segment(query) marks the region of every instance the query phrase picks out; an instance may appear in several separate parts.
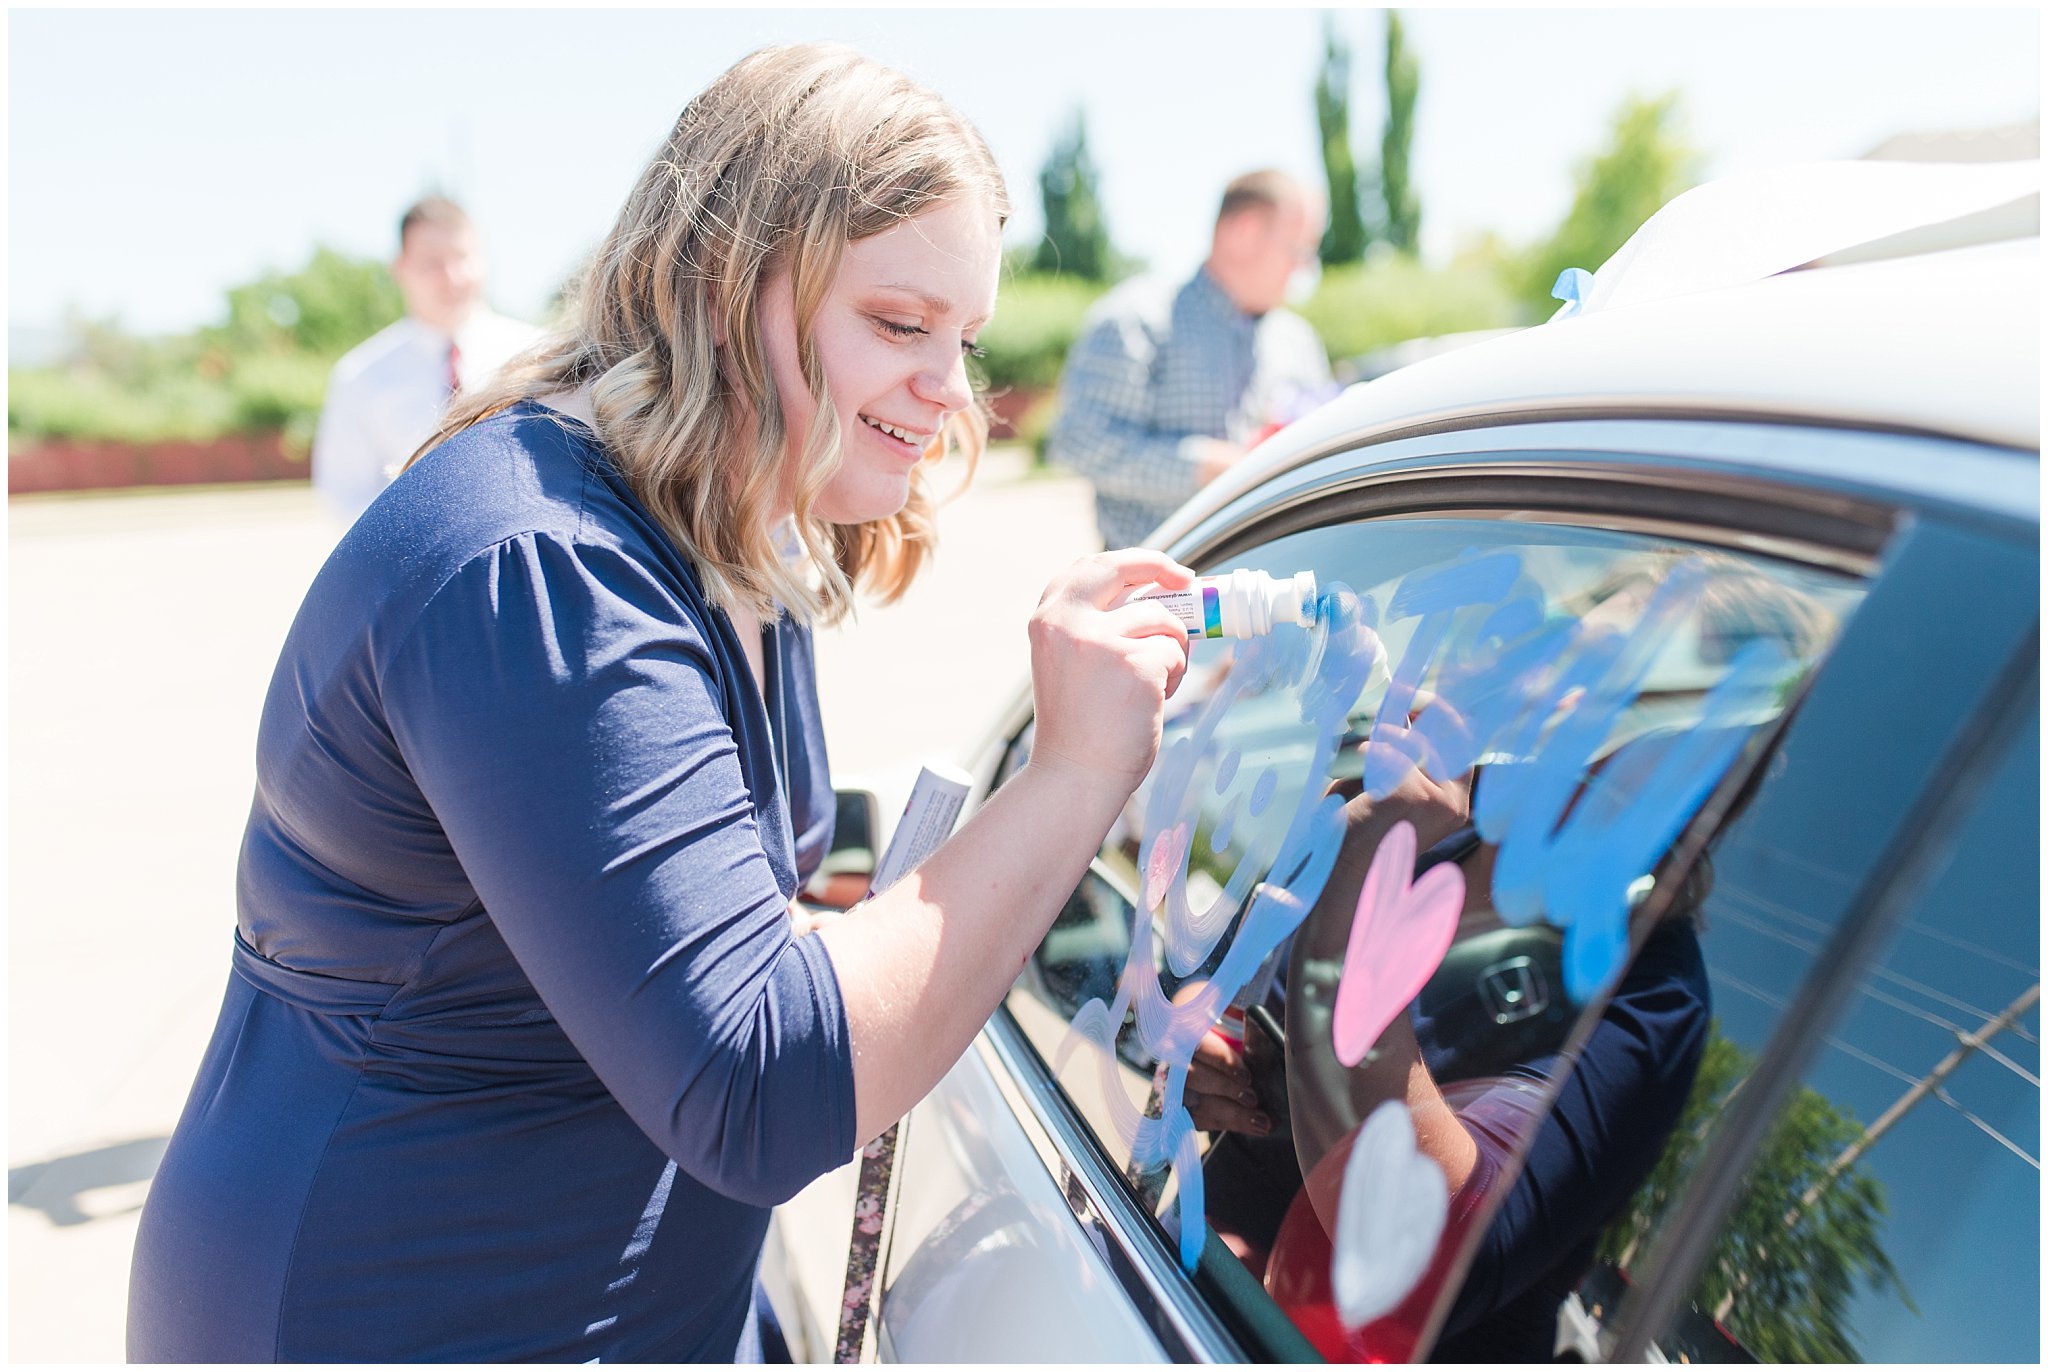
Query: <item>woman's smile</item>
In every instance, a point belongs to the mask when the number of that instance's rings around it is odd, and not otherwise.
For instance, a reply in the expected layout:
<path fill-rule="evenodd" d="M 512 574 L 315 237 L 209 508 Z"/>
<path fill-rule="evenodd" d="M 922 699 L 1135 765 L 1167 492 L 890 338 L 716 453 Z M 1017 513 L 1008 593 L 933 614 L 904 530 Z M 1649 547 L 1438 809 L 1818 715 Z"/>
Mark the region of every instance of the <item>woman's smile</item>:
<path fill-rule="evenodd" d="M 899 450 L 906 459 L 913 462 L 921 459 L 936 435 L 936 431 L 922 432 L 902 426 L 887 423 L 863 412 L 859 417 L 863 425 L 875 434 L 886 446 Z"/>

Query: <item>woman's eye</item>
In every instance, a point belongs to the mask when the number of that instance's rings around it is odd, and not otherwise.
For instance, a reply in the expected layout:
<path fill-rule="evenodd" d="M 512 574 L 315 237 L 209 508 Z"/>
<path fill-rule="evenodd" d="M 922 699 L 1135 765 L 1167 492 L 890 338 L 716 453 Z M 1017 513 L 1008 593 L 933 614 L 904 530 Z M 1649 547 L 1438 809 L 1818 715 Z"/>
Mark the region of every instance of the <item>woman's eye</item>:
<path fill-rule="evenodd" d="M 964 355 L 972 359 L 981 359 L 987 357 L 986 350 L 978 346 L 974 342 L 967 340 L 962 340 L 961 348 Z"/>
<path fill-rule="evenodd" d="M 878 318 L 875 322 L 890 335 L 900 338 L 907 338 L 922 335 L 927 331 L 919 327 L 885 319 Z"/>

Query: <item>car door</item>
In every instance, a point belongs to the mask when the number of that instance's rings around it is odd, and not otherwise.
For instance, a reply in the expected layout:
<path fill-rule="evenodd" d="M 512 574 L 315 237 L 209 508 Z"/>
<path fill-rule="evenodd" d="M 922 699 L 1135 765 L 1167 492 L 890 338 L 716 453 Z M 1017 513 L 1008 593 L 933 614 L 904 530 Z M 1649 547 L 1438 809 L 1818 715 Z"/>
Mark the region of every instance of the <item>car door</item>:
<path fill-rule="evenodd" d="M 1853 697 L 1899 631 L 1891 605 L 1913 581 L 1888 564 L 1928 522 L 1925 510 L 1849 473 L 1912 457 L 1969 470 L 1998 456 L 1915 439 L 1736 424 L 1577 423 L 1505 427 L 1328 453 L 1247 494 L 1175 548 L 1199 570 L 1316 571 L 1329 599 L 1317 626 L 1250 643 L 1198 643 L 1156 767 L 980 1041 L 908 1124 L 880 1315 L 883 1356 L 1226 1359 L 1597 1354 L 1611 1341 L 1616 1261 L 1647 1187 L 1695 1197 L 1665 1165 L 1728 1064 L 1714 899 L 1723 864 L 1743 862 L 1742 824 L 1783 808 L 1784 787 L 1859 818 L 1816 837 L 1810 857 L 1839 882 L 1865 873 L 1934 774 L 1943 744 L 1904 750 L 1814 704 L 1824 689 Z M 1444 784 L 1477 774 L 1473 832 L 1347 844 L 1332 809 L 1356 790 L 1389 800 L 1418 773 Z M 1203 1029 L 1218 1021 L 1240 1043 L 1269 1132 L 1198 1127 L 1189 1064 Z M 1785 752 L 1800 730 L 1835 730 L 1862 770 Z M 1796 1049 L 1769 1037 L 1781 1019 L 1740 1028 L 1735 1050 L 1786 1062 Z M 993 762 L 995 786 L 1029 757 L 1030 725 L 1021 718 Z M 1914 721 L 1947 738 L 1970 705 L 1951 692 Z M 1975 639 L 1994 658 L 2018 633 L 2010 615 Z M 961 1336 L 993 1310 L 1005 1311 L 1002 1343 Z M 1362 865 L 1368 879 L 1332 901 L 1331 874 Z M 1746 1143 L 1715 1141 L 1717 1168 L 1737 1173 Z M 1443 1152 L 1445 1118 L 1479 1145 Z"/>

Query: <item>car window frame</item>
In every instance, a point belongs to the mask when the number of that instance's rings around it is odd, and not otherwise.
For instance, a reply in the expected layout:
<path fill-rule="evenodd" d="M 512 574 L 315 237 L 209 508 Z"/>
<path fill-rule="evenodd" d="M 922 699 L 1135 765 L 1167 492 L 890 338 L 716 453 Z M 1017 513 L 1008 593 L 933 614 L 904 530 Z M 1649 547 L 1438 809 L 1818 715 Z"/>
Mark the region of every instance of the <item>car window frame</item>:
<path fill-rule="evenodd" d="M 1380 442 L 1330 444 L 1205 518 L 1167 550 L 1189 566 L 1217 562 L 1292 533 L 1351 521 L 1414 518 L 1500 519 L 1668 537 L 1880 580 L 1887 555 L 1922 512 L 1889 489 L 1858 479 L 1831 487 L 1797 483 L 1760 457 L 1774 443 L 1820 444 L 1830 473 L 1853 472 L 1858 452 L 1909 443 L 1921 461 L 1929 447 L 1985 460 L 1985 447 L 1920 436 L 1855 432 L 1772 423 L 1602 419 L 1497 425 Z M 991 1017 L 986 1035 L 992 1052 L 1033 1108 L 1048 1145 L 1041 1149 L 1081 1223 L 1111 1249 L 1119 1247 L 1145 1298 L 1176 1327 L 1205 1326 L 1206 1335 L 1182 1346 L 1193 1356 L 1319 1361 L 1291 1323 L 1277 1340 L 1260 1327 L 1257 1306 L 1218 1274 L 1225 1251 L 1211 1229 L 1194 1279 L 1183 1276 L 1165 1232 L 1137 1199 L 1006 1003 Z M 1796 706 L 1720 781 L 1664 861 L 1690 867 L 1733 801 L 1779 748 Z M 1027 692 L 1007 711 L 1007 727 L 977 775 L 985 786 L 1032 716 Z M 2009 530 L 2020 521 L 1972 507 L 1950 516 Z M 1685 518 L 1668 510 L 1673 491 L 1687 495 Z M 1212 1354 L 1193 1346 L 1221 1336 Z"/>

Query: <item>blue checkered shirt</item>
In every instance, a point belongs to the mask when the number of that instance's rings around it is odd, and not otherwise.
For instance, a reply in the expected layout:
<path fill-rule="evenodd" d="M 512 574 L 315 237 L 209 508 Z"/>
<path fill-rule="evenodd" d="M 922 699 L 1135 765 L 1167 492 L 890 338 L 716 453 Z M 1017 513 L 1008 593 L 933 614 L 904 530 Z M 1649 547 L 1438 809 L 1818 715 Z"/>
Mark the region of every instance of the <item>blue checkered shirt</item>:
<path fill-rule="evenodd" d="M 1156 279 L 1138 279 L 1117 287 L 1092 309 L 1066 361 L 1048 452 L 1050 459 L 1090 479 L 1095 489 L 1098 526 L 1106 547 L 1135 546 L 1196 491 L 1199 438 L 1247 443 L 1269 423 L 1289 419 L 1304 395 L 1324 392 L 1330 381 L 1326 354 L 1314 331 L 1298 316 L 1280 309 L 1255 318 L 1240 311 L 1204 269 L 1178 289 Z"/>

